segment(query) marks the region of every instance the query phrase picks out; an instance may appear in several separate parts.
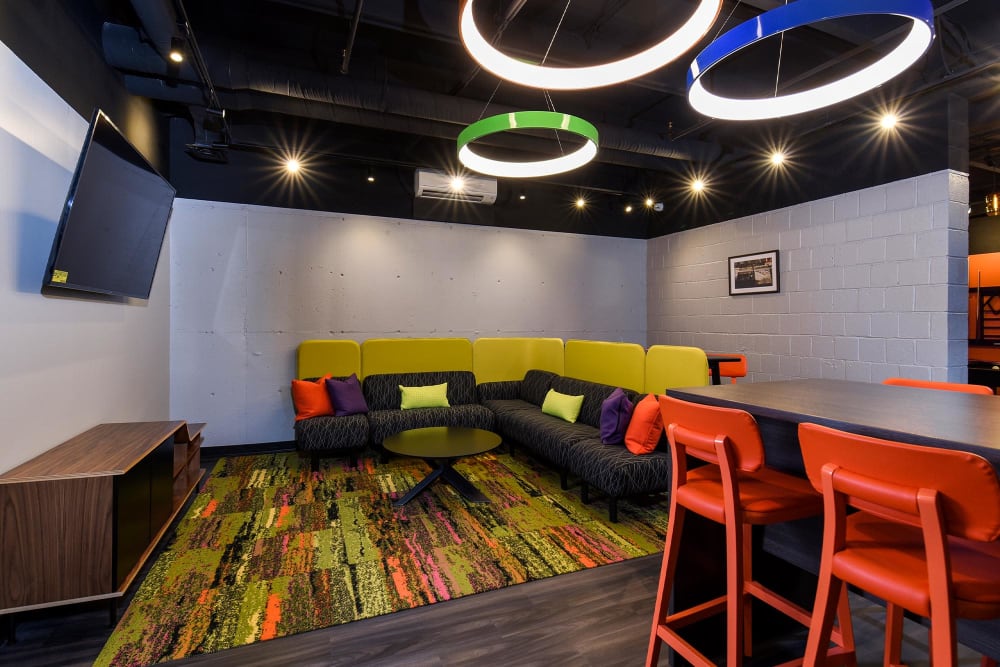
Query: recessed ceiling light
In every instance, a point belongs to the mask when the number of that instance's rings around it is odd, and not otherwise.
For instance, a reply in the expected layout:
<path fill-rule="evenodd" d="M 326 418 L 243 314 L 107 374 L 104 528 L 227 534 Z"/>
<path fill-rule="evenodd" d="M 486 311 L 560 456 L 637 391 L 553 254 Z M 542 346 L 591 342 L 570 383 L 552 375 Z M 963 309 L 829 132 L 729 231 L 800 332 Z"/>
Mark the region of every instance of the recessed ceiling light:
<path fill-rule="evenodd" d="M 699 193 L 704 191 L 706 186 L 705 182 L 699 178 L 695 178 L 691 183 L 691 189 L 695 192 L 699 192 Z"/>
<path fill-rule="evenodd" d="M 288 172 L 293 174 L 298 173 L 301 169 L 301 165 L 300 161 L 294 158 L 290 158 L 285 161 L 285 167 Z"/>
<path fill-rule="evenodd" d="M 631 204 L 627 204 L 624 209 L 625 213 L 630 213 L 633 211 L 633 207 Z"/>
<path fill-rule="evenodd" d="M 784 164 L 786 157 L 784 153 L 780 151 L 776 150 L 771 154 L 770 158 L 770 162 L 775 166 L 780 166 Z"/>
<path fill-rule="evenodd" d="M 581 209 L 585 207 L 587 202 L 586 201 L 583 197 L 578 197 L 575 202 L 576 208 Z"/>
<path fill-rule="evenodd" d="M 371 167 L 367 171 L 367 175 L 366 180 L 370 183 L 374 183 L 376 180 L 374 171 Z"/>
<path fill-rule="evenodd" d="M 526 200 L 526 194 L 522 191 L 521 193 L 520 191 L 518 198 L 522 201 Z"/>
<path fill-rule="evenodd" d="M 171 61 L 175 63 L 180 63 L 184 61 L 184 57 L 183 53 L 177 50 L 171 50 L 168 56 Z"/>
<path fill-rule="evenodd" d="M 890 112 L 883 115 L 880 121 L 880 124 L 882 128 L 887 130 L 895 128 L 898 123 L 898 117 L 893 113 Z"/>
<path fill-rule="evenodd" d="M 645 207 L 649 208 L 653 207 L 655 203 L 654 199 L 647 197 L 644 201 Z"/>

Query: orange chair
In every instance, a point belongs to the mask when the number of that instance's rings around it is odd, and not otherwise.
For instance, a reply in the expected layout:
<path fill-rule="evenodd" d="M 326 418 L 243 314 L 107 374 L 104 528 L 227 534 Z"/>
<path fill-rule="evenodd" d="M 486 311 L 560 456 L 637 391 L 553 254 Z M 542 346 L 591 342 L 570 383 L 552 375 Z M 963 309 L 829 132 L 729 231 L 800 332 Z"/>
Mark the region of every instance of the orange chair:
<path fill-rule="evenodd" d="M 809 631 L 805 665 L 816 665 L 820 651 L 829 644 L 834 607 L 847 584 L 853 584 L 887 602 L 885 665 L 900 665 L 903 609 L 930 618 L 930 662 L 936 667 L 956 665 L 955 618 L 988 619 L 1000 617 L 1000 493 L 1000 482 L 992 465 L 978 455 L 959 451 L 916 446 L 856 435 L 814 424 L 799 424 L 799 437 L 808 478 L 824 496 L 824 537 L 818 589 L 813 615 L 818 621 Z M 847 632 L 850 616 L 840 616 L 841 627 Z M 848 505 L 860 511 L 847 514 Z M 983 658 L 984 666 L 994 662 L 989 658 Z"/>
<path fill-rule="evenodd" d="M 730 378 L 730 383 L 735 383 L 737 377 L 746 377 L 748 370 L 746 356 L 741 354 L 732 354 L 732 356 L 739 356 L 741 361 L 719 362 L 719 371 L 720 378 Z"/>
<path fill-rule="evenodd" d="M 657 664 L 663 642 L 693 665 L 704 666 L 714 664 L 679 635 L 678 630 L 691 623 L 725 611 L 727 618 L 726 655 L 728 665 L 740 665 L 743 656 L 751 654 L 752 635 L 750 605 L 752 595 L 808 627 L 811 613 L 753 580 L 751 559 L 752 547 L 751 533 L 753 525 L 764 525 L 820 515 L 822 505 L 821 496 L 812 489 L 807 480 L 765 467 L 763 444 L 756 422 L 750 414 L 741 410 L 708 406 L 660 396 L 660 408 L 670 444 L 673 468 L 666 541 L 646 663 L 647 667 Z M 685 517 L 688 510 L 726 526 L 726 594 L 687 609 L 668 612 Z M 853 635 L 846 633 L 837 640 L 853 657 Z M 709 464 L 688 470 L 688 455 Z M 845 613 L 849 613 L 845 591 L 842 600 Z"/>
<path fill-rule="evenodd" d="M 986 386 L 980 385 L 933 381 L 915 379 L 898 377 L 892 377 L 884 379 L 883 384 L 889 385 L 902 386 L 953 391 L 976 394 L 990 395 L 994 395 L 993 390 Z"/>

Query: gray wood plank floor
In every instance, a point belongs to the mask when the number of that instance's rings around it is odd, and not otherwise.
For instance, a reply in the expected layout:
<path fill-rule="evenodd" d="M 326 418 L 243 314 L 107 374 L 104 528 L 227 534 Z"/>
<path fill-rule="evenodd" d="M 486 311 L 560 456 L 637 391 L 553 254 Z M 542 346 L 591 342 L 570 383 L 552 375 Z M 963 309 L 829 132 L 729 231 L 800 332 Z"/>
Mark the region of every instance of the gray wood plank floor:
<path fill-rule="evenodd" d="M 660 557 L 650 556 L 339 626 L 177 661 L 173 665 L 268 666 L 273 665 L 374 666 L 514 665 L 526 667 L 564 665 L 606 667 L 643 665 Z M 18 643 L 0 647 L 0 664 L 39 667 L 91 665 L 110 632 L 105 608 L 99 607 L 28 619 L 18 625 Z M 859 640 L 859 663 L 864 667 L 881 665 L 883 609 L 854 596 L 856 634 Z M 801 654 L 804 635 L 795 635 L 766 649 L 748 665 L 770 665 Z M 908 621 L 903 655 L 912 667 L 926 666 L 926 631 Z M 978 665 L 978 655 L 962 648 L 959 661 L 963 667 Z"/>

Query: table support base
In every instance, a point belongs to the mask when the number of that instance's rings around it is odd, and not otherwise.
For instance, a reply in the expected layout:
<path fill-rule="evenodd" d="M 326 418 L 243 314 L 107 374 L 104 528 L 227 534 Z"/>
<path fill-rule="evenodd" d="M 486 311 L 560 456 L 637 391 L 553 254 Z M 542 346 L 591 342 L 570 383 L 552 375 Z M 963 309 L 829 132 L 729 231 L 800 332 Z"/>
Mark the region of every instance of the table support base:
<path fill-rule="evenodd" d="M 393 503 L 395 507 L 401 507 L 405 505 L 440 477 L 448 483 L 468 501 L 474 503 L 488 503 L 489 499 L 485 496 L 452 466 L 452 461 L 448 459 L 426 460 L 433 468 L 428 475 L 411 488 L 404 496 Z"/>

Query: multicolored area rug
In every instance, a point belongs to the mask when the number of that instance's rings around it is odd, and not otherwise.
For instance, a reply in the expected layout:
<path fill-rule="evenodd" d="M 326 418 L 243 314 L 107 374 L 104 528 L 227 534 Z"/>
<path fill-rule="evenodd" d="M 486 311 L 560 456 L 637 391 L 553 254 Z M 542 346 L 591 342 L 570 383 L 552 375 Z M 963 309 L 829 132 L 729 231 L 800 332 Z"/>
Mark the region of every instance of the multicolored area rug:
<path fill-rule="evenodd" d="M 357 470 L 330 459 L 320 473 L 310 473 L 308 460 L 292 453 L 221 459 L 178 527 L 173 541 L 156 561 L 98 658 L 95 665 L 147 665 L 312 630 L 655 553 L 662 550 L 668 505 L 662 498 L 646 507 L 622 503 L 617 524 L 608 523 L 605 503 L 581 504 L 576 493 L 560 491 L 557 475 L 524 459 L 490 453 L 461 461 L 455 466 L 492 500 L 489 504 L 468 504 L 448 485 L 439 481 L 401 509 L 391 503 L 426 474 L 428 466 L 420 459 L 400 458 L 376 466 L 376 459 L 363 459 Z"/>

